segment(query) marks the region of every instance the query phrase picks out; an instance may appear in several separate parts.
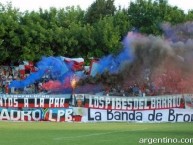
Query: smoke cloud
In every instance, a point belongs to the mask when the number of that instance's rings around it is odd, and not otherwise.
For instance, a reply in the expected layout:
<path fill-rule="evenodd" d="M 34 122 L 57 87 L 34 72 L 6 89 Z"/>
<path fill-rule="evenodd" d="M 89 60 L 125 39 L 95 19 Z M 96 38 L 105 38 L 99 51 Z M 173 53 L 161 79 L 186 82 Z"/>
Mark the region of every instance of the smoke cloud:
<path fill-rule="evenodd" d="M 127 90 L 131 86 L 136 84 L 141 88 L 150 84 L 158 94 L 160 90 L 164 89 L 166 93 L 193 93 L 193 88 L 191 87 L 193 83 L 193 64 L 192 66 L 193 58 L 193 22 L 187 22 L 187 23 L 174 26 L 167 24 L 163 24 L 162 27 L 164 31 L 164 35 L 159 37 L 151 35 L 147 36 L 136 33 L 129 32 L 124 41 L 124 48 L 120 55 L 116 56 L 109 55 L 109 56 L 103 58 L 99 61 L 98 74 L 94 77 L 90 77 L 86 79 L 80 80 L 80 84 L 87 84 L 85 83 L 94 84 L 102 83 L 105 86 L 111 88 L 118 85 Z M 123 54 L 128 57 L 122 57 L 121 54 Z M 114 62 L 118 62 L 116 65 L 114 65 Z M 111 68 L 116 68 L 115 70 Z"/>
<path fill-rule="evenodd" d="M 141 88 L 148 86 L 153 86 L 154 90 L 159 93 L 159 91 L 164 89 L 166 93 L 192 93 L 193 91 L 193 71 L 193 22 L 187 22 L 187 23 L 174 26 L 166 23 L 161 26 L 164 32 L 164 36 L 142 35 L 138 33 L 129 32 L 123 42 L 123 50 L 117 55 L 111 54 L 100 59 L 98 63 L 97 72 L 95 76 L 78 76 L 76 87 L 75 91 L 79 93 L 96 92 L 109 89 L 113 87 L 119 86 L 125 90 L 129 89 L 130 86 L 137 85 Z M 75 74 L 70 67 L 58 58 L 48 57 L 49 58 L 44 58 L 37 64 L 38 70 L 37 72 L 32 74 L 23 81 L 13 81 L 10 86 L 11 87 L 21 88 L 29 85 L 42 78 L 43 75 L 49 70 L 51 75 L 56 81 L 49 81 L 44 87 L 48 90 L 52 90 L 54 91 L 58 89 L 63 92 L 70 92 L 65 90 L 72 89 L 71 84 L 71 80 Z"/>
<path fill-rule="evenodd" d="M 65 77 L 68 75 L 69 75 L 70 71 L 71 71 L 68 65 L 64 63 L 65 62 L 61 60 L 60 57 L 43 57 L 42 60 L 37 63 L 37 65 L 38 71 L 30 74 L 25 80 L 20 81 L 18 80 L 12 81 L 10 85 L 9 84 L 10 89 L 11 87 L 18 88 L 23 88 L 28 86 L 38 81 L 46 74 L 48 74 L 50 78 L 53 78 L 60 81 L 61 82 L 63 82 Z"/>

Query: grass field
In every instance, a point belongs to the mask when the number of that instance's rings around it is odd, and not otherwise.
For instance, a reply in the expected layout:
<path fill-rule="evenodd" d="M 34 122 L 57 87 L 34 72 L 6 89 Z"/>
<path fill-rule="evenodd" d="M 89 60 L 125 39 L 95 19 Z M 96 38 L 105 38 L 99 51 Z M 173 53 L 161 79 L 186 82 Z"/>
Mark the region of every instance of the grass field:
<path fill-rule="evenodd" d="M 170 138 L 179 138 L 177 139 L 186 138 L 193 138 L 193 123 L 146 123 L 148 124 L 142 123 L 66 123 L 44 122 L 0 122 L 0 145 L 136 145 L 140 144 L 139 142 L 140 138 L 161 138 L 165 137 Z M 177 143 L 177 145 L 183 144 L 181 143 Z M 165 145 L 168 143 L 161 143 Z M 148 144 L 147 142 L 143 144 Z M 193 144 L 192 142 L 188 144 Z"/>

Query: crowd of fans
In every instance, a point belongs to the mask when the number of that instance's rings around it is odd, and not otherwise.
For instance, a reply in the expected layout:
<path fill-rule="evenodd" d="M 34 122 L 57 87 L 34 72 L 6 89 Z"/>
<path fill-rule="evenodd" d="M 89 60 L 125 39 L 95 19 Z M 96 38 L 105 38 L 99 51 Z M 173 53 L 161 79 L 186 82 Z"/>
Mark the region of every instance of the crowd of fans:
<path fill-rule="evenodd" d="M 191 93 L 193 92 L 193 88 L 191 87 L 191 83 L 189 79 L 188 81 L 179 76 L 177 77 L 174 75 L 178 72 L 175 72 L 171 75 L 170 73 L 158 75 L 157 74 L 156 78 L 152 79 L 148 77 L 145 77 L 134 81 L 132 80 L 124 80 L 123 84 L 118 84 L 108 87 L 107 88 L 105 93 L 106 95 L 117 96 L 141 96 L 139 97 L 152 96 L 167 95 L 178 94 Z"/>
<path fill-rule="evenodd" d="M 105 95 L 116 96 L 130 96 L 143 97 L 148 96 L 163 95 L 164 93 L 163 91 L 158 93 L 157 91 L 156 93 L 155 86 L 154 87 L 153 83 L 148 83 L 140 84 L 134 83 L 129 85 L 128 85 L 125 87 L 118 85 L 114 87 L 112 87 L 104 93 Z"/>
<path fill-rule="evenodd" d="M 25 72 L 20 71 L 19 67 L 4 66 L 0 66 L 0 94 L 21 94 L 19 93 L 27 94 L 46 93 L 46 90 L 43 89 L 42 84 L 47 81 L 48 81 L 48 76 L 45 75 L 40 81 L 34 83 L 27 87 L 21 88 L 9 88 L 10 83 L 15 80 L 17 80 L 19 81 L 24 79 L 30 75 L 31 71 L 27 70 L 26 72 L 24 71 Z"/>
<path fill-rule="evenodd" d="M 22 88 L 9 88 L 9 85 L 11 81 L 16 80 L 22 80 L 29 76 L 34 71 L 26 69 L 23 74 L 22 71 L 18 68 L 20 67 L 10 66 L 1 66 L 0 69 L 0 93 L 3 94 L 26 94 L 49 93 L 49 91 L 45 90 L 43 86 L 43 84 L 47 82 L 51 79 L 48 75 L 44 75 L 41 80 L 40 80 L 29 86 Z M 139 97 L 152 96 L 168 94 L 175 94 L 179 93 L 178 91 L 174 92 L 167 89 L 171 87 L 166 87 L 167 85 L 162 86 L 158 88 L 156 86 L 154 82 L 152 82 L 148 79 L 146 79 L 146 81 L 140 83 L 135 81 L 132 82 L 128 81 L 128 83 L 123 86 L 119 84 L 109 87 L 105 87 L 104 86 L 103 95 L 116 96 L 141 96 Z"/>

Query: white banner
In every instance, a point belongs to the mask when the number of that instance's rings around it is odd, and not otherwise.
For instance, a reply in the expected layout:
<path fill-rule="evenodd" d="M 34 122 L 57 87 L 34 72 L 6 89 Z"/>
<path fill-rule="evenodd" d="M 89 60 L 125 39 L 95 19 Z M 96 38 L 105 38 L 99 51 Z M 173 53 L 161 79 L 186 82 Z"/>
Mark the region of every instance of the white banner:
<path fill-rule="evenodd" d="M 129 111 L 110 110 L 93 109 L 89 109 L 88 112 L 88 121 L 96 121 L 94 122 L 103 121 L 123 121 L 142 122 L 193 122 L 193 113 L 191 109 L 181 109 L 175 108 L 177 109 L 167 109 L 157 110 L 153 110 Z"/>
<path fill-rule="evenodd" d="M 62 122 L 66 121 L 71 122 L 109 122 L 113 121 L 126 122 L 193 122 L 193 95 L 184 94 L 180 95 L 157 96 L 151 97 L 124 97 L 92 95 L 85 94 L 63 95 L 34 95 L 36 94 L 28 95 L 8 95 L 2 94 L 0 97 L 0 120 L 27 121 L 53 121 Z"/>

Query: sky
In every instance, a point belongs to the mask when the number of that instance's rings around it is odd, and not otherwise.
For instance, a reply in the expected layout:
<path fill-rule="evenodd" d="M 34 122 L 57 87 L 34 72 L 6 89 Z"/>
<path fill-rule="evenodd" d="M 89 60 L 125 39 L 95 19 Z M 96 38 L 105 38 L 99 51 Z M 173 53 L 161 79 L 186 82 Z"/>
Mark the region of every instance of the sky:
<path fill-rule="evenodd" d="M 44 9 L 48 9 L 49 7 L 64 8 L 68 6 L 75 6 L 79 5 L 83 10 L 86 10 L 95 0 L 0 0 L 1 3 L 6 4 L 7 1 L 9 2 L 11 1 L 13 6 L 20 9 L 21 11 L 30 10 L 38 10 L 40 7 Z M 119 5 L 121 5 L 121 7 L 128 7 L 130 0 L 115 0 L 115 4 L 118 8 Z"/>
<path fill-rule="evenodd" d="M 10 2 L 11 1 L 13 6 L 20 9 L 20 11 L 23 11 L 30 10 L 28 11 L 37 10 L 41 7 L 43 9 L 49 9 L 50 7 L 63 8 L 67 7 L 68 6 L 75 6 L 79 5 L 83 10 L 85 10 L 96 0 L 0 0 L 1 3 L 6 4 L 6 2 Z M 186 12 L 190 9 L 193 9 L 193 1 L 191 0 L 168 0 L 168 3 L 173 6 L 177 6 L 182 9 Z M 115 4 L 117 8 L 120 5 L 122 8 L 130 6 L 129 5 L 130 0 L 115 0 Z M 133 1 L 135 0 L 131 0 Z"/>

